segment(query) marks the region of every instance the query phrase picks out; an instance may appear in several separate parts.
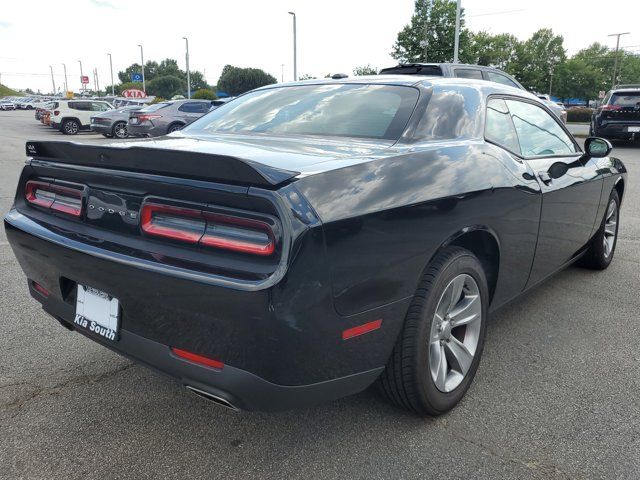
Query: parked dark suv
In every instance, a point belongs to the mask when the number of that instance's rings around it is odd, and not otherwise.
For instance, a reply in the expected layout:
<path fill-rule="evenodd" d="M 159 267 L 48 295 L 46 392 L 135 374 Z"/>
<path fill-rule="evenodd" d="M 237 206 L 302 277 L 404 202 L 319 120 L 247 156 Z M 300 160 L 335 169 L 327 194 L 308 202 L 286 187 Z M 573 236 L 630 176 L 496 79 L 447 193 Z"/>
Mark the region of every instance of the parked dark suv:
<path fill-rule="evenodd" d="M 514 77 L 498 69 L 491 67 L 471 64 L 449 63 L 411 63 L 409 64 L 399 64 L 396 66 L 382 69 L 378 74 L 398 74 L 451 77 L 464 78 L 489 81 L 495 82 L 522 90 L 526 90 Z M 567 118 L 566 110 L 563 106 L 545 98 L 541 98 L 542 102 L 557 116 L 565 123 Z"/>
<path fill-rule="evenodd" d="M 620 139 L 627 140 L 640 139 L 640 84 L 636 85 L 621 85 L 617 86 L 607 93 L 601 105 L 594 111 L 590 126 L 590 135 L 613 139 Z"/>

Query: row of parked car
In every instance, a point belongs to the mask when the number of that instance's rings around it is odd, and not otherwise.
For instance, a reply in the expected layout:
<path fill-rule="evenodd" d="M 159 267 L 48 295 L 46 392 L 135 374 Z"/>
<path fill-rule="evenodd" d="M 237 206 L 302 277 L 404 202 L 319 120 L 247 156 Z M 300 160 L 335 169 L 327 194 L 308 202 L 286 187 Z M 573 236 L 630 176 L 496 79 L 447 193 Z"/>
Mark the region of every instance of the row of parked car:
<path fill-rule="evenodd" d="M 50 126 L 67 135 L 74 135 L 83 130 L 91 130 L 110 138 L 126 138 L 130 136 L 153 137 L 163 135 L 180 129 L 194 121 L 198 118 L 228 101 L 229 99 L 208 100 L 190 99 L 168 101 L 147 105 L 136 104 L 115 106 L 109 101 L 97 99 L 57 99 L 35 108 L 35 118 L 43 124 Z"/>

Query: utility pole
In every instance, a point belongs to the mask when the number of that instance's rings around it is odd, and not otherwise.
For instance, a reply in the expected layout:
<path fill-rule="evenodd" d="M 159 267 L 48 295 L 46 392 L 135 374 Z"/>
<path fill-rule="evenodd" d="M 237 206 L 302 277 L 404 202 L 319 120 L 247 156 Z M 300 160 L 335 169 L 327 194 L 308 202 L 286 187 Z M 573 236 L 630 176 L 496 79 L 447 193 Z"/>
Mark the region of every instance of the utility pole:
<path fill-rule="evenodd" d="M 428 0 L 428 6 L 425 18 L 424 41 L 424 61 L 426 64 L 428 57 L 428 46 L 429 20 L 432 7 L 432 1 L 434 0 Z"/>
<path fill-rule="evenodd" d="M 607 35 L 611 37 L 615 36 L 617 37 L 615 54 L 614 65 L 613 75 L 612 82 L 612 88 L 616 86 L 617 80 L 618 57 L 619 48 L 620 36 L 629 34 L 631 32 L 626 32 L 622 33 L 618 33 Z"/>
<path fill-rule="evenodd" d="M 189 47 L 188 38 L 186 37 L 181 37 L 185 40 L 186 44 L 186 63 L 187 85 L 187 98 L 190 99 L 191 97 L 191 88 L 190 79 L 189 58 Z"/>
<path fill-rule="evenodd" d="M 454 56 L 453 63 L 459 63 L 459 46 L 460 24 L 461 4 L 461 0 L 457 0 L 455 30 L 454 52 Z"/>
<path fill-rule="evenodd" d="M 65 96 L 67 95 L 68 89 L 67 74 L 66 70 L 66 66 L 63 62 L 62 65 L 64 70 L 65 86 Z"/>
<path fill-rule="evenodd" d="M 297 81 L 298 77 L 297 76 L 297 25 L 297 18 L 295 12 L 287 12 L 293 16 L 293 63 L 294 77 L 294 81 Z"/>
<path fill-rule="evenodd" d="M 81 80 L 81 90 L 84 91 L 85 89 L 85 85 L 83 82 L 83 71 L 82 64 L 81 60 L 78 60 L 80 66 Z"/>
<path fill-rule="evenodd" d="M 551 67 L 550 72 L 550 77 L 549 92 L 549 96 L 550 98 L 552 94 L 552 90 L 553 80 L 554 71 L 553 67 Z"/>
<path fill-rule="evenodd" d="M 284 64 L 281 64 L 281 83 L 284 83 Z"/>
<path fill-rule="evenodd" d="M 51 76 L 53 89 L 53 95 L 57 94 L 56 93 L 56 89 L 54 77 L 52 66 L 50 65 Z"/>
<path fill-rule="evenodd" d="M 113 78 L 113 74 L 112 57 L 111 53 L 107 53 L 108 57 L 109 55 L 110 66 L 111 78 L 112 96 L 115 96 L 114 83 Z"/>
<path fill-rule="evenodd" d="M 97 93 L 100 92 L 99 76 L 97 70 L 97 68 L 94 69 L 95 74 L 96 90 Z"/>
<path fill-rule="evenodd" d="M 142 76 L 143 90 L 146 94 L 145 72 L 144 69 L 144 61 L 143 50 L 143 46 L 139 44 L 141 56 L 141 70 Z"/>

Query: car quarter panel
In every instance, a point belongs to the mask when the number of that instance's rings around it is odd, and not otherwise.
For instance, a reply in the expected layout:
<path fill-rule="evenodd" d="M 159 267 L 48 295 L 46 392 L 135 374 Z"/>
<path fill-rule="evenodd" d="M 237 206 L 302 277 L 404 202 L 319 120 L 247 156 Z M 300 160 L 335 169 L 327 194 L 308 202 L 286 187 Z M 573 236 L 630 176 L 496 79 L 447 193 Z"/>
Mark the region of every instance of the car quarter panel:
<path fill-rule="evenodd" d="M 514 161 L 504 150 L 479 140 L 459 142 L 455 145 L 432 143 L 415 144 L 393 157 L 331 171 L 301 179 L 295 185 L 316 210 L 323 222 L 332 276 L 336 309 L 343 315 L 351 315 L 410 297 L 414 294 L 422 272 L 438 249 L 458 236 L 475 229 L 487 231 L 495 238 L 500 250 L 499 278 L 495 290 L 493 306 L 497 306 L 522 291 L 527 281 L 535 249 L 539 221 L 540 203 L 539 186 L 524 164 Z"/>

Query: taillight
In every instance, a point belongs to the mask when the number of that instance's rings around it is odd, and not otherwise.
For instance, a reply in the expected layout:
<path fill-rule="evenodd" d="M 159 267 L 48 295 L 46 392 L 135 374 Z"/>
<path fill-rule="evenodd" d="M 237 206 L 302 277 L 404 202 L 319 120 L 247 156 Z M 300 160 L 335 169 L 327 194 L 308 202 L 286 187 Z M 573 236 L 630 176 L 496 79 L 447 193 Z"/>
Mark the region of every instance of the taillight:
<path fill-rule="evenodd" d="M 82 210 L 82 191 L 75 189 L 38 181 L 27 181 L 25 188 L 25 199 L 31 204 L 70 215 L 80 217 Z"/>
<path fill-rule="evenodd" d="M 275 237 L 272 228 L 268 223 L 254 219 L 166 205 L 151 203 L 145 203 L 142 208 L 140 217 L 142 230 L 147 234 L 182 242 L 261 256 L 267 256 L 273 254 L 275 250 Z"/>
<path fill-rule="evenodd" d="M 181 358 L 198 364 L 214 368 L 220 370 L 222 370 L 224 366 L 224 363 L 218 360 L 199 355 L 192 352 L 172 347 L 171 346 L 172 353 Z"/>
<path fill-rule="evenodd" d="M 602 111 L 620 111 L 624 108 L 622 106 L 618 105 L 613 105 L 607 104 L 602 106 Z"/>
<path fill-rule="evenodd" d="M 148 121 L 151 120 L 159 118 L 161 118 L 161 115 L 154 114 L 156 115 L 150 114 L 142 114 L 137 116 L 140 122 Z"/>

